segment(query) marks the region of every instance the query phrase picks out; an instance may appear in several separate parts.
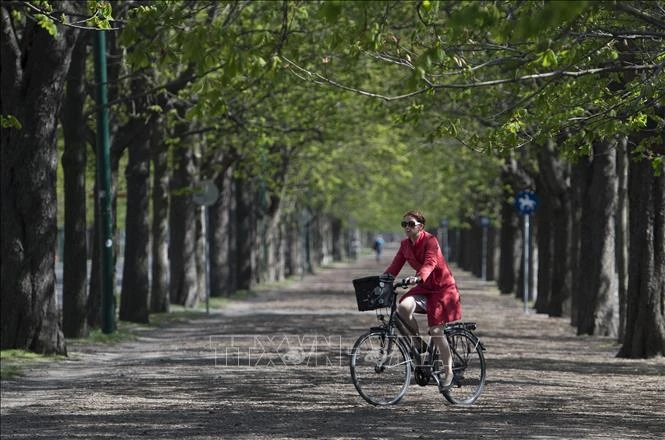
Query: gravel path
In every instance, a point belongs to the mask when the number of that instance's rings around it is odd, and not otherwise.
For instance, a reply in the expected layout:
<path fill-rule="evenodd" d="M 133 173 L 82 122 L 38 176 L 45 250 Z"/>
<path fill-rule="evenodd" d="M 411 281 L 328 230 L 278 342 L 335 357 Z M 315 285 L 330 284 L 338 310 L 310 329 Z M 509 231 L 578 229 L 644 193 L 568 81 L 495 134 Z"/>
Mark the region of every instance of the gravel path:
<path fill-rule="evenodd" d="M 250 299 L 197 317 L 137 331 L 137 340 L 112 346 L 69 343 L 69 359 L 34 366 L 21 378 L 1 381 L 1 438 L 24 439 L 119 438 L 172 439 L 411 439 L 441 438 L 462 439 L 665 439 L 665 359 L 625 360 L 615 358 L 618 347 L 611 338 L 577 337 L 567 321 L 524 312 L 513 296 L 499 295 L 493 283 L 481 281 L 453 267 L 463 298 L 464 320 L 478 322 L 478 334 L 487 348 L 488 377 L 485 391 L 474 405 L 465 407 L 449 405 L 433 386 L 412 386 L 401 403 L 388 407 L 373 407 L 359 397 L 350 380 L 347 354 L 356 337 L 376 322 L 374 312 L 358 312 L 350 279 L 379 273 L 385 267 L 366 255 L 354 264 L 336 264 L 298 282 L 262 289 Z"/>

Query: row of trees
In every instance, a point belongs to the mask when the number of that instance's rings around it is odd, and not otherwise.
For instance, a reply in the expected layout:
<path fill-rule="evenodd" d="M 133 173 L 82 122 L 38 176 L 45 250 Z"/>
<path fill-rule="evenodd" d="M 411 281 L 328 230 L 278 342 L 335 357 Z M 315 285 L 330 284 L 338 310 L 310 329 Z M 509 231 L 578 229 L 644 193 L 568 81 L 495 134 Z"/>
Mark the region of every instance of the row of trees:
<path fill-rule="evenodd" d="M 169 304 L 196 305 L 203 291 L 203 238 L 200 212 L 191 198 L 201 181 L 213 180 L 222 193 L 209 212 L 212 294 L 221 295 L 302 272 L 331 259 L 343 259 L 355 230 L 391 230 L 405 209 L 418 206 L 434 221 L 445 218 L 462 230 L 482 214 L 501 226 L 498 283 L 504 293 L 519 291 L 519 228 L 511 199 L 517 190 L 531 186 L 544 200 L 537 216 L 538 276 L 537 311 L 555 316 L 570 316 L 579 333 L 615 335 L 622 343 L 621 356 L 644 357 L 665 353 L 665 232 L 662 45 L 665 15 L 659 2 L 240 2 L 13 2 L 2 4 L 2 348 L 17 347 L 42 352 L 65 352 L 64 336 L 80 336 L 100 323 L 99 242 L 93 241 L 92 272 L 88 278 L 85 233 L 91 182 L 86 171 L 94 160 L 94 109 L 90 44 L 95 28 L 108 28 L 109 94 L 111 105 L 111 151 L 114 185 L 126 184 L 126 199 L 115 198 L 115 219 L 123 218 L 126 233 L 119 319 L 147 323 L 150 313 L 168 311 Z M 62 150 L 65 237 L 63 320 L 55 302 L 56 172 Z M 101 223 L 95 208 L 95 228 Z"/>

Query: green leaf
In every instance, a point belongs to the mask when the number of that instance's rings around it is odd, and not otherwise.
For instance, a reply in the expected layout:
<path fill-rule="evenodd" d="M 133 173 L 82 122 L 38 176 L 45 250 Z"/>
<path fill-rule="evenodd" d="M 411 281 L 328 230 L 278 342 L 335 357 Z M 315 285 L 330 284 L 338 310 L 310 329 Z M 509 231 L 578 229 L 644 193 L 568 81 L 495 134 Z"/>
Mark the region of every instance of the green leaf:
<path fill-rule="evenodd" d="M 555 53 L 552 49 L 547 49 L 541 56 L 542 61 L 541 63 L 543 67 L 552 67 L 557 65 L 558 63 L 557 56 Z"/>
<path fill-rule="evenodd" d="M 54 39 L 57 35 L 57 27 L 53 19 L 43 14 L 35 14 L 34 18 L 35 18 L 40 27 L 47 31 Z"/>
<path fill-rule="evenodd" d="M 636 127 L 640 127 L 643 128 L 647 126 L 647 122 L 648 118 L 646 114 L 645 114 L 641 112 L 635 115 L 631 116 L 630 116 L 628 120 L 630 124 Z"/>
<path fill-rule="evenodd" d="M 662 156 L 657 156 L 652 159 L 652 160 L 651 164 L 654 171 L 654 176 L 659 177 L 663 172 L 664 157 Z"/>
<path fill-rule="evenodd" d="M 22 125 L 16 117 L 10 114 L 11 115 L 0 115 L 0 126 L 3 128 L 12 128 L 21 129 Z"/>
<path fill-rule="evenodd" d="M 91 25 L 100 29 L 111 29 L 111 21 L 113 21 L 112 12 L 112 6 L 109 1 L 101 0 L 89 0 L 88 5 L 91 14 L 90 23 Z"/>

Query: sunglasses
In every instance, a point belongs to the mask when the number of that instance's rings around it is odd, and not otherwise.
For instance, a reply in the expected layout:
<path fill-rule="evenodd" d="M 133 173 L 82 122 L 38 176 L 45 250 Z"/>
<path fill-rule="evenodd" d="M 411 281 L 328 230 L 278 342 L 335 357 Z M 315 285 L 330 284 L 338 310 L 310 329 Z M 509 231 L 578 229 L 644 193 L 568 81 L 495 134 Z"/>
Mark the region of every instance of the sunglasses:
<path fill-rule="evenodd" d="M 422 224 L 416 221 L 411 221 L 405 222 L 407 221 L 402 221 L 401 223 L 401 227 L 405 228 L 405 227 L 409 226 L 407 227 L 413 228 L 417 226 Z"/>

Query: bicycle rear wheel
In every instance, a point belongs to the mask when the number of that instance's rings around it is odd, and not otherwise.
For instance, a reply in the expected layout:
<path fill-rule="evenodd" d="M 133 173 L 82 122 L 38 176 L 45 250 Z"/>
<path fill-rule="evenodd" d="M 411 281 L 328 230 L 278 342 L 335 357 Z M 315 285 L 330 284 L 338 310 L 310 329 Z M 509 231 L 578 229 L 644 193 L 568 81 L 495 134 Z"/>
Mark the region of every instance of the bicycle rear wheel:
<path fill-rule="evenodd" d="M 447 335 L 453 361 L 453 367 L 454 379 L 453 386 L 448 390 L 443 392 L 444 397 L 451 403 L 456 404 L 471 404 L 477 400 L 484 388 L 486 372 L 486 366 L 483 352 L 483 348 L 477 337 L 468 331 L 462 330 L 454 330 Z"/>
<path fill-rule="evenodd" d="M 396 336 L 389 336 L 383 331 L 370 331 L 359 338 L 355 343 L 351 353 L 350 366 L 352 381 L 359 394 L 368 402 L 374 405 L 388 405 L 396 403 L 405 395 L 411 378 L 411 365 L 410 358 L 406 349 Z"/>

